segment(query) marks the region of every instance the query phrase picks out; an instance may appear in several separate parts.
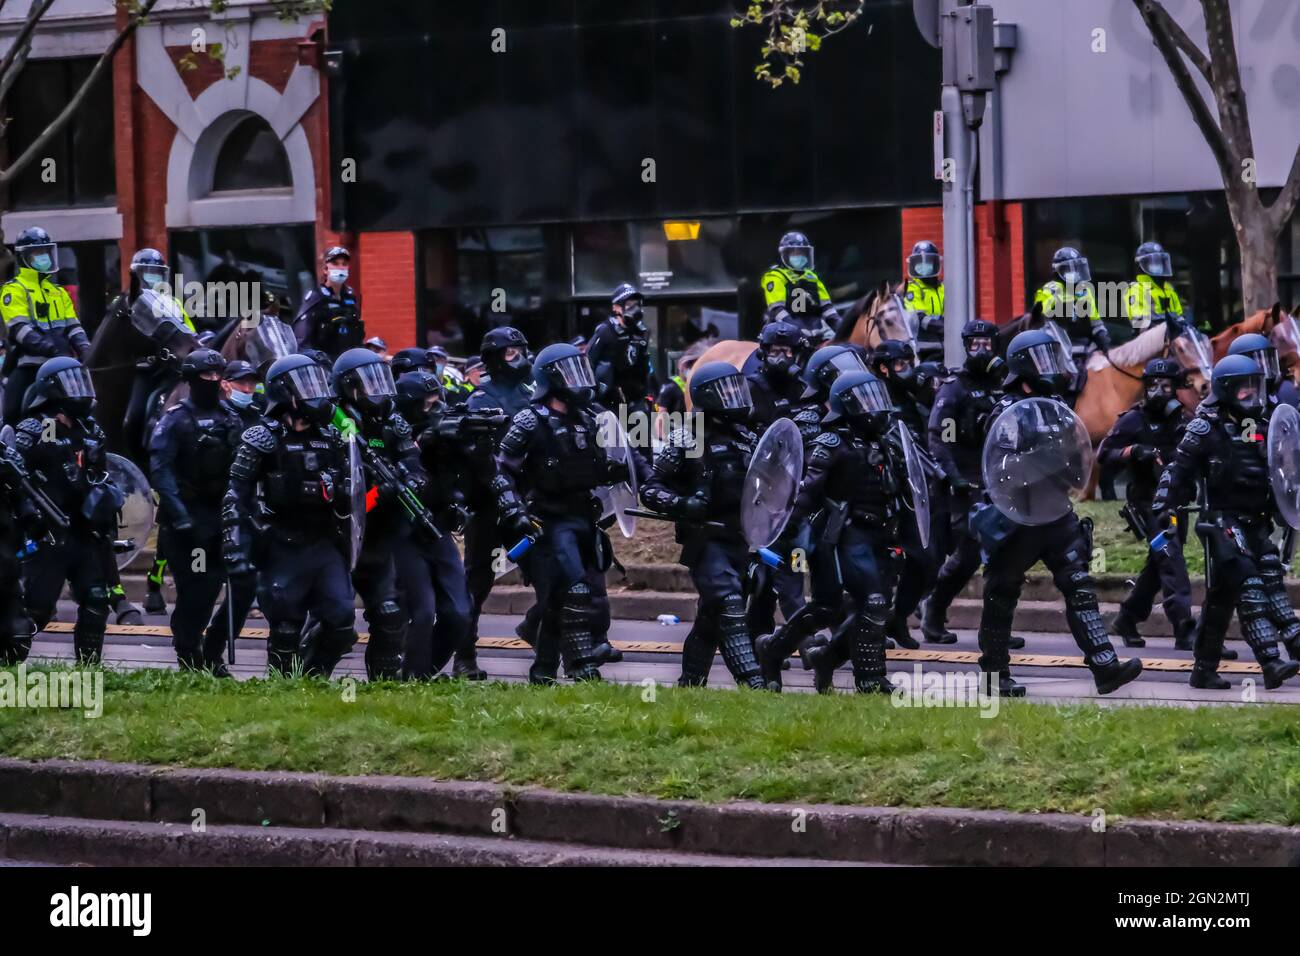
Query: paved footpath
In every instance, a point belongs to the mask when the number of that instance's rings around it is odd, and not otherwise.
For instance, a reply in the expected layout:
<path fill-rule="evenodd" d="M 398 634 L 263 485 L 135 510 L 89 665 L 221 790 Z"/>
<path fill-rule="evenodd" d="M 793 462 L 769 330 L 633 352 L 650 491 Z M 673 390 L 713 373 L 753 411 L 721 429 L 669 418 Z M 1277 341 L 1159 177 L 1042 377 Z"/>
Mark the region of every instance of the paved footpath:
<path fill-rule="evenodd" d="M 1220 671 L 1234 686 L 1226 691 L 1195 690 L 1187 684 L 1192 654 L 1173 650 L 1171 638 L 1151 638 L 1144 649 L 1117 648 L 1122 657 L 1141 656 L 1147 666 L 1141 678 L 1109 696 L 1100 698 L 1070 636 L 1064 633 L 1025 633 L 1026 647 L 1012 656 L 1013 673 L 1028 689 L 1028 700 L 1062 703 L 1089 699 L 1106 705 L 1144 703 L 1181 706 L 1300 703 L 1300 678 L 1275 691 L 1266 691 L 1241 642 L 1233 642 L 1244 659 L 1223 664 Z M 624 662 L 601 668 L 606 680 L 635 684 L 650 679 L 664 686 L 675 682 L 680 672 L 680 647 L 690 625 L 662 626 L 654 622 L 615 620 L 609 637 L 624 653 Z M 165 616 L 148 616 L 148 626 L 134 628 L 111 626 L 104 658 L 108 665 L 130 669 L 176 667 Z M 919 651 L 896 649 L 889 652 L 891 678 L 916 680 L 916 666 L 921 666 L 922 681 L 938 682 L 931 674 L 975 673 L 978 650 L 974 631 L 958 630 L 959 644 L 942 647 L 923 643 Z M 513 634 L 519 616 L 487 615 L 482 616 L 479 661 L 492 680 L 525 681 L 532 651 Z M 71 625 L 76 607 L 61 601 L 58 621 L 36 637 L 32 659 L 71 659 Z M 236 678 L 247 679 L 265 673 L 265 621 L 251 618 L 237 647 Z M 812 692 L 812 677 L 795 659 L 783 680 L 788 691 Z M 364 680 L 363 647 L 360 643 L 336 670 L 336 677 L 349 676 Z M 709 686 L 726 689 L 734 686 L 720 660 L 716 657 Z M 847 666 L 836 673 L 836 686 L 846 692 L 853 686 Z M 963 691 L 951 681 L 944 687 L 945 700 Z"/>

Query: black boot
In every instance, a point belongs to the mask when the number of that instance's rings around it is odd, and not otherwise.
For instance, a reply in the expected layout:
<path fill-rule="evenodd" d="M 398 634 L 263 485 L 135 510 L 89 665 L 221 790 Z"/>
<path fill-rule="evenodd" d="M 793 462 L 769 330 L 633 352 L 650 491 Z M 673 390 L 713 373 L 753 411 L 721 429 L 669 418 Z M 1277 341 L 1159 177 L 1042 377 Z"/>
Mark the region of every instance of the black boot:
<path fill-rule="evenodd" d="M 1270 690 L 1277 689 L 1286 681 L 1295 676 L 1300 670 L 1300 662 L 1294 661 L 1283 661 L 1278 657 L 1260 664 L 1264 682 L 1265 688 Z"/>
<path fill-rule="evenodd" d="M 452 677 L 473 681 L 482 681 L 487 679 L 487 672 L 478 665 L 475 648 L 471 647 L 457 650 L 454 655 Z"/>
<path fill-rule="evenodd" d="M 597 667 L 594 638 L 591 630 L 590 619 L 591 601 L 589 587 L 581 582 L 570 588 L 560 612 L 560 654 L 568 674 L 575 682 L 599 681 L 601 676 Z"/>
<path fill-rule="evenodd" d="M 958 643 L 958 636 L 946 627 L 946 610 L 939 605 L 932 596 L 922 603 L 921 628 L 924 640 L 928 643 L 947 645 Z"/>
<path fill-rule="evenodd" d="M 1094 677 L 1098 692 L 1103 695 L 1111 693 L 1138 676 L 1143 668 L 1141 660 L 1136 658 L 1121 662 L 1116 654 L 1100 615 L 1095 593 L 1087 583 L 1082 583 L 1066 594 L 1066 617 L 1073 637 Z"/>
<path fill-rule="evenodd" d="M 145 623 L 141 609 L 122 595 L 113 606 L 114 618 L 115 623 L 119 625 L 140 626 Z"/>
<path fill-rule="evenodd" d="M 1196 622 L 1190 619 L 1180 622 L 1175 627 L 1174 649 L 1182 651 L 1192 651 L 1194 647 L 1194 637 L 1196 629 Z"/>
<path fill-rule="evenodd" d="M 1138 677 L 1143 669 L 1143 663 L 1139 657 L 1120 662 L 1114 655 L 1112 650 L 1112 659 L 1106 663 L 1090 663 L 1089 667 L 1093 674 L 1099 695 L 1109 694 Z"/>
<path fill-rule="evenodd" d="M 308 676 L 330 678 L 339 663 L 355 644 L 358 635 L 351 624 L 335 627 L 326 627 L 318 623 L 310 629 L 303 645 L 302 664 L 304 674 Z M 367 671 L 379 675 L 386 674 L 391 666 L 391 650 L 385 646 L 372 660 L 367 649 Z M 400 674 L 400 653 L 396 657 Z"/>
<path fill-rule="evenodd" d="M 831 693 L 834 689 L 834 673 L 848 658 L 842 646 L 847 642 L 842 634 L 837 634 L 838 640 L 810 640 L 800 651 L 804 669 L 814 671 L 814 689 L 821 694 Z"/>
<path fill-rule="evenodd" d="M 885 638 L 885 633 L 889 617 L 888 606 L 882 595 L 872 594 L 867 598 L 863 610 L 856 618 L 856 624 L 849 636 L 849 650 L 853 673 L 855 689 L 860 693 L 892 693 L 894 687 L 887 678 Z"/>
<path fill-rule="evenodd" d="M 745 620 L 743 599 L 738 595 L 731 595 L 724 599 L 719 614 L 719 647 L 724 663 L 739 686 L 763 690 L 767 685 L 755 654 L 753 643 L 749 636 Z"/>
<path fill-rule="evenodd" d="M 906 619 L 903 615 L 895 613 L 890 618 L 887 628 L 887 634 L 900 647 L 911 650 L 916 650 L 920 648 L 920 643 L 911 636 Z"/>
<path fill-rule="evenodd" d="M 1201 689 L 1222 690 L 1230 688 L 1230 683 L 1217 673 L 1217 665 L 1206 662 L 1196 661 L 1194 665 L 1189 680 L 1190 687 Z"/>
<path fill-rule="evenodd" d="M 1283 662 L 1279 653 L 1276 628 L 1268 616 L 1268 604 L 1261 580 L 1257 577 L 1251 577 L 1244 580 L 1238 603 L 1238 614 L 1243 638 L 1260 664 L 1266 689 L 1275 689 L 1295 675 L 1300 668 L 1300 664 L 1294 661 Z"/>
<path fill-rule="evenodd" d="M 161 586 L 163 571 L 166 565 L 165 561 L 156 560 L 153 567 L 147 577 L 147 590 L 143 605 L 145 612 L 152 614 L 166 614 L 167 607 Z"/>
<path fill-rule="evenodd" d="M 301 659 L 299 653 L 302 623 L 296 621 L 271 625 L 268 641 L 268 666 L 271 673 L 284 677 L 292 677 L 295 670 L 301 670 Z"/>
<path fill-rule="evenodd" d="M 1026 688 L 1011 676 L 1009 669 L 1005 669 L 998 672 L 981 672 L 982 689 L 985 695 L 990 697 L 994 695 L 1004 698 L 1021 698 L 1026 696 Z"/>
<path fill-rule="evenodd" d="M 596 643 L 594 653 L 595 659 L 598 666 L 608 663 L 620 663 L 623 659 L 623 655 L 621 651 L 616 648 L 606 639 L 601 639 Z"/>
<path fill-rule="evenodd" d="M 1018 650 L 1022 649 L 1026 646 L 1026 642 L 1024 638 L 1019 636 L 1012 635 L 1008 637 L 1007 646 L 1009 650 Z"/>
<path fill-rule="evenodd" d="M 1139 633 L 1135 622 L 1122 609 L 1112 624 L 1112 632 L 1123 640 L 1126 647 L 1146 647 L 1146 641 Z"/>

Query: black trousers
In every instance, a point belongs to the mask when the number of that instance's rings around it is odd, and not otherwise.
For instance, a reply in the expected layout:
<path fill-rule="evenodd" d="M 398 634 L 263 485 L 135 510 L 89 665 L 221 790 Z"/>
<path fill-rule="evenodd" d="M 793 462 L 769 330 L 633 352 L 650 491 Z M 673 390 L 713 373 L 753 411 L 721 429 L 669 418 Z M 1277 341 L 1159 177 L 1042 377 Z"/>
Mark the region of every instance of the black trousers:
<path fill-rule="evenodd" d="M 182 665 L 214 667 L 223 662 L 229 630 L 230 602 L 233 598 L 234 625 L 237 634 L 242 629 L 254 599 L 255 583 L 251 576 L 227 578 L 222 558 L 222 537 L 219 529 L 206 534 L 201 531 L 181 532 L 165 524 L 159 531 L 159 552 L 169 562 L 176 586 L 177 596 L 171 620 L 174 647 Z M 218 596 L 228 582 L 230 586 L 219 607 L 213 612 Z"/>
<path fill-rule="evenodd" d="M 0 666 L 11 665 L 24 661 L 29 654 L 34 631 L 33 623 L 27 612 L 22 583 L 22 565 L 15 555 L 20 546 L 18 534 L 6 534 L 0 537 Z"/>
<path fill-rule="evenodd" d="M 1130 593 L 1121 604 L 1121 614 L 1135 624 L 1145 621 L 1151 613 L 1156 594 L 1163 593 L 1162 608 L 1176 635 L 1190 629 L 1193 623 L 1191 611 L 1191 587 L 1185 563 L 1183 549 L 1186 536 L 1185 527 L 1180 527 L 1179 534 L 1168 536 L 1166 548 L 1161 551 L 1148 549 L 1146 559 Z M 1143 514 L 1150 528 L 1154 519 L 1149 502 L 1130 502 L 1130 507 Z"/>
<path fill-rule="evenodd" d="M 407 617 L 403 675 L 407 679 L 427 679 L 433 677 L 447 664 L 454 652 L 465 644 L 470 627 L 471 601 L 466 582 L 466 572 L 452 536 L 446 535 L 434 540 L 418 539 L 412 536 L 401 536 L 394 542 L 393 555 L 402 601 Z"/>
<path fill-rule="evenodd" d="M 5 381 L 3 400 L 3 423 L 16 426 L 22 418 L 21 410 L 26 391 L 34 382 L 39 365 L 19 365 L 14 368 Z"/>
<path fill-rule="evenodd" d="M 42 544 L 26 564 L 24 582 L 27 602 L 37 629 L 41 629 L 52 619 L 65 582 L 69 584 L 78 609 L 74 632 L 74 643 L 78 659 L 99 660 L 110 604 L 109 586 L 104 573 L 104 561 L 112 561 L 111 542 L 80 530 L 66 532 L 57 544 Z"/>
<path fill-rule="evenodd" d="M 470 601 L 470 613 L 466 638 L 467 646 L 473 646 L 478 637 L 478 624 L 482 607 L 491 591 L 496 578 L 495 562 L 500 553 L 497 549 L 510 546 L 503 545 L 501 534 L 498 528 L 498 516 L 496 508 L 487 503 L 472 512 L 465 526 L 463 538 L 465 575 Z"/>
<path fill-rule="evenodd" d="M 939 570 L 930 599 L 931 611 L 946 620 L 946 613 L 952 602 L 964 589 L 979 568 L 982 560 L 979 542 L 969 528 L 970 496 L 965 493 L 951 493 L 948 497 L 948 518 L 949 524 L 948 555 Z"/>

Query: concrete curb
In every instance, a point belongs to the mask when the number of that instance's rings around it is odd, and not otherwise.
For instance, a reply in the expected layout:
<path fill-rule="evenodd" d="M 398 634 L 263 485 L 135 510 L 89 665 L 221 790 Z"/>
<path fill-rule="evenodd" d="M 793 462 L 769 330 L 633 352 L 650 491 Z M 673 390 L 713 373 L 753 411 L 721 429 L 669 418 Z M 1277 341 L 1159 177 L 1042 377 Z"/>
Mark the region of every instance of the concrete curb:
<path fill-rule="evenodd" d="M 742 802 L 719 804 L 555 792 L 540 788 L 395 777 L 332 777 L 323 774 L 189 769 L 60 760 L 29 762 L 0 757 L 0 812 L 144 824 L 191 824 L 200 808 L 209 827 L 288 828 L 349 833 L 356 840 L 355 831 L 471 837 L 651 853 L 928 865 L 1286 865 L 1300 858 L 1300 827 L 1122 820 L 1095 833 L 1093 817 L 930 808 L 906 809 L 816 805 L 800 806 Z"/>

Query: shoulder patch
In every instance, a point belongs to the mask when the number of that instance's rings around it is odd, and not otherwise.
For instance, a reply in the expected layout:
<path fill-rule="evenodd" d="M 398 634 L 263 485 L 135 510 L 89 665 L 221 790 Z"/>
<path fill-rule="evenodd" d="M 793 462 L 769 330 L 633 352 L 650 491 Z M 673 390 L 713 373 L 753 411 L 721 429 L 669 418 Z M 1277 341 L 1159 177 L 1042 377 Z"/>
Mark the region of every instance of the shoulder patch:
<path fill-rule="evenodd" d="M 814 443 L 829 449 L 837 448 L 841 443 L 841 439 L 839 435 L 834 432 L 822 432 L 814 439 Z"/>
<path fill-rule="evenodd" d="M 668 444 L 673 447 L 686 449 L 695 447 L 694 434 L 690 428 L 677 428 L 670 433 L 667 440 Z"/>
<path fill-rule="evenodd" d="M 796 422 L 820 422 L 821 416 L 818 410 L 813 407 L 808 407 L 797 411 L 792 419 Z"/>
<path fill-rule="evenodd" d="M 1200 436 L 1210 433 L 1211 428 L 1210 422 L 1206 418 L 1198 416 L 1187 424 L 1186 431 L 1190 434 Z"/>
<path fill-rule="evenodd" d="M 765 284 L 766 291 L 773 292 L 775 288 L 775 282 L 770 280 Z M 6 304 L 8 301 L 8 296 L 6 296 Z"/>
<path fill-rule="evenodd" d="M 274 451 L 276 447 L 276 438 L 265 426 L 258 424 L 245 430 L 241 439 L 261 453 L 268 454 Z"/>
<path fill-rule="evenodd" d="M 41 420 L 37 418 L 32 417 L 21 420 L 17 426 L 17 431 L 38 436 L 42 434 L 43 430 L 43 424 Z"/>
<path fill-rule="evenodd" d="M 12 300 L 12 295 L 9 293 L 5 293 L 3 297 L 3 305 L 9 305 Z"/>
<path fill-rule="evenodd" d="M 532 408 L 525 408 L 516 414 L 512 421 L 512 425 L 528 431 L 535 430 L 538 424 L 537 417 Z"/>
<path fill-rule="evenodd" d="M 396 437 L 401 438 L 408 438 L 412 433 L 411 425 L 400 415 L 393 415 L 390 420 L 390 424 Z"/>

